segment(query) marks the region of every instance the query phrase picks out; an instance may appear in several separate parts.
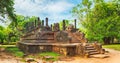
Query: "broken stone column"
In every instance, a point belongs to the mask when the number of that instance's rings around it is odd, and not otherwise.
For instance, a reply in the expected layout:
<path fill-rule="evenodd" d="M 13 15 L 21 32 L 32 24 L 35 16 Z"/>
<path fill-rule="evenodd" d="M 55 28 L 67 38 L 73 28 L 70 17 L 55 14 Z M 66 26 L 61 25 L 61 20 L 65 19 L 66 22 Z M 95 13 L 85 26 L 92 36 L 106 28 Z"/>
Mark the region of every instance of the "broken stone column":
<path fill-rule="evenodd" d="M 44 20 L 42 20 L 42 26 L 44 26 Z"/>
<path fill-rule="evenodd" d="M 66 27 L 65 23 L 65 20 L 63 20 L 63 30 L 65 30 L 65 25 Z"/>
<path fill-rule="evenodd" d="M 53 27 L 51 23 L 51 29 L 52 31 L 52 27 Z"/>
<path fill-rule="evenodd" d="M 41 22 L 39 16 L 38 18 L 38 22 L 37 26 L 40 27 L 41 26 Z"/>
<path fill-rule="evenodd" d="M 76 20 L 75 18 L 74 22 L 75 30 L 76 28 Z"/>
<path fill-rule="evenodd" d="M 48 18 L 46 16 L 46 26 L 48 26 Z"/>

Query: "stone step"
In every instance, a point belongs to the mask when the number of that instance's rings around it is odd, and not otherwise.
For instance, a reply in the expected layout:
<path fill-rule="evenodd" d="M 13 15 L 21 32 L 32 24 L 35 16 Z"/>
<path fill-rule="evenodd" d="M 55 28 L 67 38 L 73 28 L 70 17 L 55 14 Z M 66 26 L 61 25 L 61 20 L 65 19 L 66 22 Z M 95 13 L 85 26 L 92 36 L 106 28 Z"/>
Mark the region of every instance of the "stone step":
<path fill-rule="evenodd" d="M 87 50 L 90 52 L 97 52 L 97 50 Z"/>
<path fill-rule="evenodd" d="M 86 50 L 95 50 L 95 48 L 86 48 Z"/>
<path fill-rule="evenodd" d="M 93 48 L 93 46 L 84 46 L 87 48 Z"/>
<path fill-rule="evenodd" d="M 88 54 L 92 55 L 99 54 L 99 52 L 91 52 Z"/>
<path fill-rule="evenodd" d="M 98 54 L 96 55 L 90 55 L 91 58 L 102 58 L 100 59 L 105 58 L 109 57 L 109 55 L 105 54 Z"/>

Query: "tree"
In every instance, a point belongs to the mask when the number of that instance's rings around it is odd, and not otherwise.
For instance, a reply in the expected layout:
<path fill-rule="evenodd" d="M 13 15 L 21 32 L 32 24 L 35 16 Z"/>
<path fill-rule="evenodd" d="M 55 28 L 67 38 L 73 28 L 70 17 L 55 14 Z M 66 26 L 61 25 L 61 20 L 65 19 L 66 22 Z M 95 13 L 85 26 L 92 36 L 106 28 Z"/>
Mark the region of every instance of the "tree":
<path fill-rule="evenodd" d="M 26 25 L 26 24 L 30 22 L 33 22 L 38 18 L 34 16 L 30 17 L 27 16 L 27 17 L 20 15 L 16 15 L 17 22 L 16 20 L 17 24 L 17 26 L 15 26 L 16 23 L 12 21 L 9 25 L 6 30 L 10 31 L 6 34 L 8 35 L 7 38 L 8 42 L 15 41 L 19 40 L 21 35 L 25 32 L 22 31 L 25 31 Z"/>
<path fill-rule="evenodd" d="M 0 43 L 3 43 L 5 38 L 4 27 L 0 26 Z"/>
<path fill-rule="evenodd" d="M 15 17 L 13 5 L 14 5 L 14 0 L 0 0 L 0 17 L 1 15 L 0 19 L 1 21 L 5 21 L 2 19 L 5 18 L 6 15 L 11 19 L 14 21 L 16 21 L 16 18 Z"/>
<path fill-rule="evenodd" d="M 93 7 L 89 8 L 89 11 L 83 10 L 84 8 L 84 3 L 81 8 L 80 6 L 74 7 L 73 11 L 74 9 L 73 13 L 77 14 L 78 17 L 80 17 L 80 19 L 78 19 L 83 21 L 81 22 L 83 27 L 84 27 L 84 32 L 86 33 L 86 37 L 90 40 L 104 41 L 105 44 L 110 44 L 110 42 L 111 42 L 113 38 L 117 38 L 120 37 L 119 35 L 120 33 L 119 34 L 120 26 L 119 28 L 120 24 L 120 13 L 119 15 L 120 10 L 118 6 L 119 6 L 119 3 L 114 2 L 112 1 L 106 2 L 103 0 L 98 0 L 100 1 L 96 0 L 93 0 L 92 3 Z M 85 16 L 83 17 L 85 18 L 81 18 L 81 15 Z M 89 2 L 86 2 L 86 4 L 88 3 L 89 5 Z"/>

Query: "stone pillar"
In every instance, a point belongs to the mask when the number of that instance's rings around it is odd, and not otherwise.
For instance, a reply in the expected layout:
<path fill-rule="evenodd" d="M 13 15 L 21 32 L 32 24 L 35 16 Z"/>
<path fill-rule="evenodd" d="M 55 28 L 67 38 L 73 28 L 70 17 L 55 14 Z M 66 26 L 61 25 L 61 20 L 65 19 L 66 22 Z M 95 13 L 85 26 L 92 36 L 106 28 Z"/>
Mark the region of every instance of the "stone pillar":
<path fill-rule="evenodd" d="M 46 26 L 48 26 L 48 18 L 46 16 Z"/>
<path fill-rule="evenodd" d="M 39 16 L 38 18 L 38 22 L 37 26 L 40 27 L 41 26 L 41 22 Z"/>
<path fill-rule="evenodd" d="M 75 30 L 76 28 L 76 20 L 75 18 L 74 22 Z"/>
<path fill-rule="evenodd" d="M 65 25 L 66 27 L 65 23 L 65 20 L 63 20 L 63 30 L 65 30 Z"/>
<path fill-rule="evenodd" d="M 42 26 L 44 26 L 44 20 L 42 20 Z"/>
<path fill-rule="evenodd" d="M 51 31 L 52 29 L 52 23 L 51 25 Z"/>

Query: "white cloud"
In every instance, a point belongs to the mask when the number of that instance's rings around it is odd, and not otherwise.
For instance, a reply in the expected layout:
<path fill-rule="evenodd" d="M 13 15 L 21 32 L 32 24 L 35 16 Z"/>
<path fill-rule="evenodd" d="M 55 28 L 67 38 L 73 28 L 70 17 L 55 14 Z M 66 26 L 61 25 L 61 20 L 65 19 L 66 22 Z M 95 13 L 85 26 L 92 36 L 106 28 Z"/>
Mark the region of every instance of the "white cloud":
<path fill-rule="evenodd" d="M 38 16 L 42 18 L 48 17 L 51 21 L 52 22 L 59 21 L 63 19 L 73 18 L 71 16 L 71 14 L 69 14 L 70 9 L 75 5 L 71 3 L 70 3 L 66 0 L 54 0 L 56 1 L 52 0 L 32 0 L 34 1 L 30 0 L 15 0 L 15 4 L 14 7 L 16 11 L 17 14 L 21 14 L 27 16 Z"/>
<path fill-rule="evenodd" d="M 67 2 L 63 1 L 58 1 L 60 2 L 53 3 L 49 5 L 47 5 L 46 10 L 49 12 L 56 13 L 60 13 L 65 11 L 74 6 L 72 5 L 74 4 L 71 4 Z"/>

